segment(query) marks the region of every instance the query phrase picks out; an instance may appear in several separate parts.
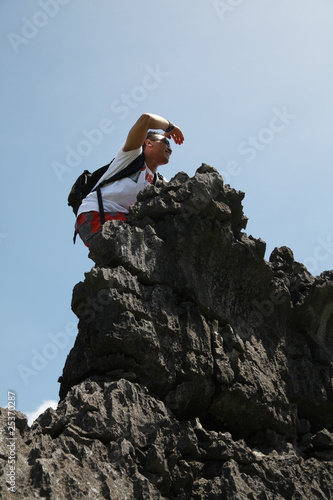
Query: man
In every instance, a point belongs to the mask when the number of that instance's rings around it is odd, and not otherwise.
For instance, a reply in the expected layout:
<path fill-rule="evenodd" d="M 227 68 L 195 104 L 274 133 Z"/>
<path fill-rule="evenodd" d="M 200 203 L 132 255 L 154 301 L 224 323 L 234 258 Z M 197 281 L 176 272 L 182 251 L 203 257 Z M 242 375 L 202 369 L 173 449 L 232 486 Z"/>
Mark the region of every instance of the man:
<path fill-rule="evenodd" d="M 102 182 L 128 166 L 134 159 L 143 153 L 142 168 L 137 173 L 108 184 L 101 189 L 105 216 L 105 221 L 118 219 L 126 222 L 130 206 L 136 201 L 138 193 L 149 184 L 152 184 L 158 167 L 168 163 L 172 150 L 168 139 L 172 138 L 176 144 L 183 144 L 184 138 L 181 129 L 160 116 L 147 113 L 143 113 L 131 129 L 127 137 L 125 144 L 121 147 L 112 163 L 95 187 Z M 91 240 L 101 228 L 101 222 L 96 191 L 92 191 L 82 202 L 78 210 L 75 228 L 83 241 L 88 248 Z M 164 134 L 157 132 L 157 130 L 163 130 Z"/>

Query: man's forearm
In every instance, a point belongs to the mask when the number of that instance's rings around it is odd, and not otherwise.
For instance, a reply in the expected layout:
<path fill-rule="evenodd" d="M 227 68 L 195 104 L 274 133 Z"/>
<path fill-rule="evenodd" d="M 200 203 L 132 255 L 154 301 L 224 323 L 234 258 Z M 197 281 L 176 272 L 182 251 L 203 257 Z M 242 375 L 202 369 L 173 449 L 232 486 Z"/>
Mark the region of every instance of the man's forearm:
<path fill-rule="evenodd" d="M 144 114 L 148 117 L 147 125 L 147 129 L 160 129 L 165 131 L 169 126 L 169 121 L 162 117 L 161 116 L 148 113 Z"/>
<path fill-rule="evenodd" d="M 176 144 L 182 144 L 184 140 L 183 134 L 179 127 L 173 124 L 169 121 L 164 118 L 154 114 L 146 113 L 148 117 L 148 125 L 149 123 L 148 129 L 161 129 L 165 131 L 164 135 L 169 138 L 172 138 Z"/>
<path fill-rule="evenodd" d="M 171 123 L 166 119 L 158 115 L 147 113 L 143 113 L 131 129 L 128 135 L 123 149 L 125 152 L 139 148 L 144 142 L 149 129 L 158 130 L 160 129 L 165 131 L 164 135 L 169 138 L 172 137 L 176 144 L 182 144 L 184 140 L 182 132 L 178 127 L 172 124 L 171 130 L 170 127 Z"/>

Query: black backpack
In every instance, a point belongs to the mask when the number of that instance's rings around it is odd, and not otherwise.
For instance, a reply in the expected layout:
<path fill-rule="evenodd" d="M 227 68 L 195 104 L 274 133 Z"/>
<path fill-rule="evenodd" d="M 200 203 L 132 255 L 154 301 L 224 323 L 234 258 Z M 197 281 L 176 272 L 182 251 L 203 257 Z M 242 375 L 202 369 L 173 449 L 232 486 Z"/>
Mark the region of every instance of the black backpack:
<path fill-rule="evenodd" d="M 77 215 L 78 210 L 84 198 L 92 191 L 96 191 L 98 200 L 101 224 L 104 224 L 105 220 L 102 197 L 101 188 L 113 182 L 129 176 L 139 171 L 143 166 L 145 161 L 143 152 L 126 167 L 111 177 L 103 181 L 94 190 L 94 187 L 102 176 L 107 170 L 113 161 L 91 173 L 86 169 L 76 180 L 72 187 L 68 197 L 68 205 L 72 207 L 74 214 Z M 73 241 L 75 241 L 77 234 L 75 230 Z"/>

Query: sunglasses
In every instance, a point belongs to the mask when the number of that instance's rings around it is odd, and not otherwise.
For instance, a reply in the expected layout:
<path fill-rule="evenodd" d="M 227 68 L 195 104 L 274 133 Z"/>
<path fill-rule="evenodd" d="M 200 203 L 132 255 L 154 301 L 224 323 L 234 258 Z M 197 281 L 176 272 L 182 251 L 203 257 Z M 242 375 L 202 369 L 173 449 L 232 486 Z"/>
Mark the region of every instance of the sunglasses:
<path fill-rule="evenodd" d="M 170 148 L 171 148 L 170 143 L 170 141 L 165 137 L 164 137 L 160 139 L 151 139 L 152 141 L 157 142 L 163 142 Z"/>

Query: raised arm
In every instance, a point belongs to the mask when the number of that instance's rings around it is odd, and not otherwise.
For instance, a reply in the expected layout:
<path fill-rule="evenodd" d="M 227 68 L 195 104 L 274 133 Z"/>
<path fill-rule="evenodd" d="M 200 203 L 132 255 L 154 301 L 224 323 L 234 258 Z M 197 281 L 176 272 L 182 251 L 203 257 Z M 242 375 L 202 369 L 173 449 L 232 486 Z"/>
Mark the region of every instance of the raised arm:
<path fill-rule="evenodd" d="M 145 141 L 148 130 L 158 130 L 160 129 L 165 131 L 164 135 L 168 137 L 168 138 L 172 137 L 176 144 L 182 144 L 184 140 L 183 134 L 179 127 L 176 126 L 170 123 L 169 121 L 160 116 L 148 113 L 143 113 L 131 129 L 128 135 L 124 146 L 122 151 L 130 151 L 138 148 L 143 145 L 144 141 Z M 167 131 L 171 125 L 173 125 L 173 129 L 168 132 Z"/>

